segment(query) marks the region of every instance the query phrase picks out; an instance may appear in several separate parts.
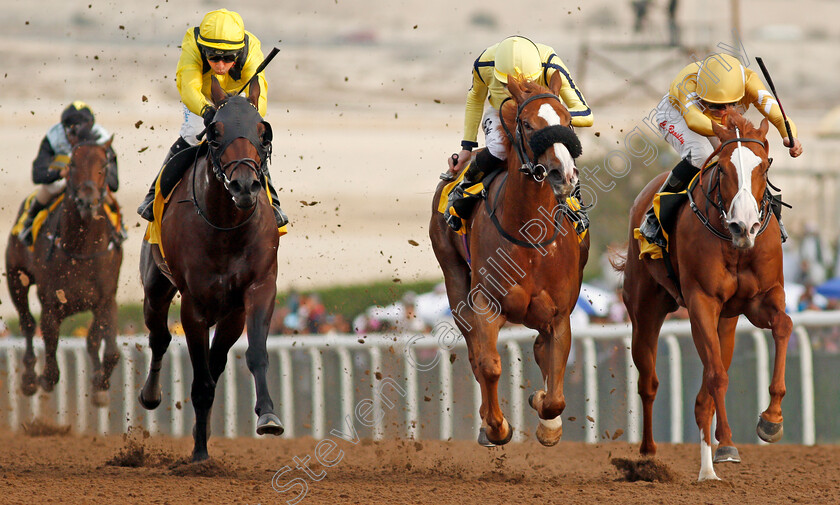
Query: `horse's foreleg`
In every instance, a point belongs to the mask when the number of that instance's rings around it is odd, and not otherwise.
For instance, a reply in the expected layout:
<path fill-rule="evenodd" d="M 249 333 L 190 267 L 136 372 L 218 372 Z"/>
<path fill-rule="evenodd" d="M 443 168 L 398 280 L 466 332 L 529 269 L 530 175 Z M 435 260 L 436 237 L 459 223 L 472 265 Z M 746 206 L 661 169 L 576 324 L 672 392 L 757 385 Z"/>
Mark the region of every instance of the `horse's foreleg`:
<path fill-rule="evenodd" d="M 255 412 L 258 417 L 256 432 L 261 435 L 266 434 L 281 435 L 284 430 L 279 418 L 274 414 L 274 408 L 268 388 L 266 375 L 269 363 L 266 342 L 276 294 L 275 284 L 272 277 L 271 281 L 249 288 L 245 295 L 245 303 L 247 328 L 248 348 L 246 352 L 246 363 L 254 379 L 257 399 L 255 406 Z"/>
<path fill-rule="evenodd" d="M 117 309 L 116 302 L 112 300 L 96 308 L 93 312 L 94 317 L 90 327 L 88 339 L 88 351 L 94 366 L 94 373 L 92 381 L 93 391 L 92 401 L 97 406 L 103 407 L 108 405 L 108 400 L 109 379 L 120 358 L 120 354 L 116 342 L 116 329 Z M 99 357 L 99 347 L 103 339 L 105 340 L 105 348 L 101 363 Z"/>
<path fill-rule="evenodd" d="M 550 332 L 540 331 L 534 345 L 535 356 L 542 373 L 545 386 L 545 390 L 540 390 L 532 394 L 529 400 L 530 405 L 537 411 L 539 418 L 539 424 L 535 435 L 543 446 L 553 446 L 562 438 L 562 414 L 566 405 L 563 388 L 563 381 L 571 345 L 571 336 L 569 320 L 569 316 L 565 315 L 556 321 L 557 325 Z"/>
<path fill-rule="evenodd" d="M 728 385 L 728 374 L 722 358 L 721 344 L 717 329 L 720 315 L 720 306 L 710 297 L 697 293 L 687 301 L 688 305 L 693 339 L 704 368 L 702 389 L 713 399 L 714 410 L 710 409 L 702 391 L 698 395 L 695 411 L 695 416 L 701 437 L 701 467 L 698 480 L 719 479 L 714 471 L 711 453 L 712 438 L 710 434 L 712 413 L 716 410 L 718 423 L 717 434 L 722 437 L 721 443 L 731 446 L 731 430 L 728 423 L 725 407 L 725 396 Z"/>
<path fill-rule="evenodd" d="M 721 351 L 721 357 L 724 368 L 728 371 L 733 357 L 735 340 L 735 332 L 737 325 L 738 317 L 731 318 L 721 318 L 718 323 L 718 335 Z M 719 421 L 716 432 L 716 437 L 719 442 L 719 445 L 715 452 L 714 459 L 714 463 L 729 462 L 741 463 L 740 457 L 737 449 L 731 439 L 731 432 L 725 431 L 721 429 L 724 424 Z M 718 411 L 719 416 L 722 412 L 725 416 L 725 411 Z"/>
<path fill-rule="evenodd" d="M 761 328 L 771 328 L 775 349 L 773 374 L 769 390 L 771 398 L 769 406 L 760 416 L 757 428 L 757 433 L 762 440 L 773 443 L 780 440 L 783 434 L 783 419 L 781 405 L 782 399 L 786 393 L 785 378 L 786 354 L 789 340 L 792 330 L 792 322 L 790 318 L 784 311 L 784 293 L 782 288 L 778 288 L 768 295 L 756 313 L 747 313 L 748 317 L 753 324 Z"/>
<path fill-rule="evenodd" d="M 224 371 L 227 362 L 229 351 L 241 335 L 245 325 L 245 314 L 244 310 L 240 310 L 229 315 L 217 323 L 214 335 L 210 349 L 209 360 L 210 372 L 214 382 L 218 382 L 219 378 Z"/>
<path fill-rule="evenodd" d="M 193 379 L 191 391 L 191 399 L 194 409 L 196 420 L 193 432 L 194 440 L 194 449 L 192 458 L 194 462 L 208 459 L 207 443 L 210 433 L 210 414 L 215 394 L 215 382 L 212 378 L 209 368 L 209 342 L 208 325 L 195 308 L 190 296 L 184 294 L 182 298 L 181 317 L 187 341 L 193 372 Z"/>
<path fill-rule="evenodd" d="M 654 456 L 657 449 L 653 434 L 652 410 L 658 389 L 659 382 L 656 370 L 656 365 L 659 333 L 665 317 L 665 313 L 656 302 L 652 302 L 647 310 L 633 311 L 629 314 L 632 322 L 632 335 L 631 354 L 639 375 L 637 386 L 642 402 L 643 412 L 643 432 L 640 453 L 646 456 Z"/>
<path fill-rule="evenodd" d="M 45 364 L 41 375 L 38 379 L 39 384 L 44 391 L 51 392 L 59 379 L 60 373 L 57 363 L 56 357 L 61 319 L 56 315 L 56 310 L 45 307 L 42 313 L 41 322 L 41 327 L 45 348 Z"/>
<path fill-rule="evenodd" d="M 14 259 L 11 249 L 8 249 L 6 255 L 7 274 L 6 278 L 12 301 L 19 316 L 19 323 L 21 332 L 26 340 L 26 345 L 22 360 L 24 370 L 22 374 L 21 391 L 26 396 L 34 395 L 37 391 L 37 376 L 35 371 L 36 357 L 34 350 L 33 343 L 36 327 L 36 323 L 29 306 L 28 294 L 32 283 L 32 277 L 22 269 L 12 267 Z"/>
<path fill-rule="evenodd" d="M 149 372 L 147 378 L 139 396 L 139 401 L 142 406 L 149 410 L 156 408 L 161 402 L 160 372 L 164 355 L 171 340 L 171 336 L 168 326 L 168 312 L 170 303 L 177 290 L 159 270 L 155 264 L 148 250 L 149 244 L 144 242 L 141 254 L 141 271 L 145 295 L 143 307 L 145 325 L 149 330 L 149 346 L 152 353 Z"/>
<path fill-rule="evenodd" d="M 22 359 L 24 370 L 22 374 L 21 387 L 21 392 L 27 396 L 32 396 L 37 392 L 38 386 L 37 375 L 35 369 L 37 358 L 34 349 L 33 340 L 35 335 L 29 334 L 25 336 L 25 350 Z"/>

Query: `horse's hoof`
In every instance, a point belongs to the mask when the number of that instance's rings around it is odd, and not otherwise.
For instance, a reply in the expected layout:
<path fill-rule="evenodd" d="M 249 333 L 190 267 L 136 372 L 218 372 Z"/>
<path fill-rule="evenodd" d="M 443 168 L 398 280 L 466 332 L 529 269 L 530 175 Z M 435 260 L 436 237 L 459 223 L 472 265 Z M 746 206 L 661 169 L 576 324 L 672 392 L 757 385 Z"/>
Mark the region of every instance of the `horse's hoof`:
<path fill-rule="evenodd" d="M 21 392 L 26 396 L 33 396 L 37 392 L 38 388 L 38 384 L 34 378 L 31 381 L 23 380 L 21 384 Z"/>
<path fill-rule="evenodd" d="M 536 432 L 536 436 L 539 442 L 544 446 L 548 447 L 556 445 L 562 439 L 562 421 L 561 416 L 557 416 L 555 419 L 549 420 L 539 419 L 539 423 Z"/>
<path fill-rule="evenodd" d="M 193 463 L 197 463 L 208 460 L 209 456 L 208 452 L 204 451 L 199 452 L 195 451 L 194 450 L 192 457 L 192 461 Z"/>
<path fill-rule="evenodd" d="M 149 410 L 154 410 L 160 405 L 161 401 L 161 396 L 159 392 L 156 399 L 150 400 L 145 399 L 144 394 L 142 390 L 138 397 L 139 402 L 144 409 Z"/>
<path fill-rule="evenodd" d="M 109 406 L 109 396 L 107 391 L 98 391 L 93 393 L 91 397 L 92 404 L 97 407 L 103 408 Z"/>
<path fill-rule="evenodd" d="M 264 435 L 268 434 L 278 436 L 282 435 L 284 428 L 278 417 L 273 413 L 265 413 L 259 417 L 257 424 L 256 431 L 257 435 Z"/>
<path fill-rule="evenodd" d="M 720 445 L 716 450 L 714 458 L 714 463 L 721 463 L 725 462 L 740 463 L 741 461 L 737 448 L 733 446 L 724 446 Z"/>
<path fill-rule="evenodd" d="M 55 383 L 42 375 L 38 377 L 38 382 L 42 390 L 49 393 L 53 391 Z"/>
<path fill-rule="evenodd" d="M 504 445 L 508 443 L 512 438 L 514 429 L 505 419 L 504 423 L 508 428 L 508 433 L 506 437 L 502 440 L 496 441 L 492 441 L 487 434 L 486 428 L 483 425 L 480 429 L 477 441 L 480 446 L 487 447 L 494 447 Z"/>
<path fill-rule="evenodd" d="M 774 423 L 766 420 L 760 415 L 756 430 L 759 437 L 764 441 L 770 443 L 774 443 L 780 440 L 783 435 L 783 423 Z"/>

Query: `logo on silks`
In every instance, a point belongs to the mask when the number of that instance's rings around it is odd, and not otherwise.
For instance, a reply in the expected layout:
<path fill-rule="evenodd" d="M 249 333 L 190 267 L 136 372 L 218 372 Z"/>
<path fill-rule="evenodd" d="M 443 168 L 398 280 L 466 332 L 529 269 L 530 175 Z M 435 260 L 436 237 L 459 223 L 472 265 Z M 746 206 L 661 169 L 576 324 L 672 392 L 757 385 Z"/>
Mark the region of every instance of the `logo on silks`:
<path fill-rule="evenodd" d="M 267 165 L 271 155 L 271 143 L 273 136 L 270 124 L 266 121 L 246 98 L 238 96 L 232 96 L 220 105 L 207 131 L 208 142 L 211 148 L 211 155 L 215 175 L 221 180 L 224 176 L 221 172 L 221 155 L 233 141 L 239 138 L 246 138 L 255 148 L 260 158 L 260 170 L 264 175 L 267 171 Z M 214 125 L 220 121 L 224 126 L 222 137 L 217 137 Z M 257 124 L 263 124 L 265 128 L 264 135 L 260 136 L 257 129 Z"/>

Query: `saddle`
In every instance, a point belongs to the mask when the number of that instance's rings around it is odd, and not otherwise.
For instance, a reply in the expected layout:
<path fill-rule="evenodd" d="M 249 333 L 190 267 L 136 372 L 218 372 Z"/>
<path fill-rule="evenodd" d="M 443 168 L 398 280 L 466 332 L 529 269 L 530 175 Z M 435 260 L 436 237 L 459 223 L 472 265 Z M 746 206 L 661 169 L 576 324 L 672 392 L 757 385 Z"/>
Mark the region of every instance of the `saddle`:
<path fill-rule="evenodd" d="M 34 244 L 39 234 L 42 230 L 49 217 L 58 207 L 64 199 L 64 194 L 60 193 L 51 200 L 44 209 L 39 212 L 34 218 L 32 226 L 32 245 L 28 247 L 30 251 L 34 251 Z M 103 208 L 116 233 L 115 238 L 116 241 L 119 246 L 124 239 L 121 232 L 123 230 L 119 208 L 112 208 L 109 204 L 105 203 Z M 11 231 L 12 236 L 18 236 L 22 230 L 28 214 L 29 209 L 34 201 L 38 191 L 36 190 L 29 195 L 24 201 L 21 213 Z"/>

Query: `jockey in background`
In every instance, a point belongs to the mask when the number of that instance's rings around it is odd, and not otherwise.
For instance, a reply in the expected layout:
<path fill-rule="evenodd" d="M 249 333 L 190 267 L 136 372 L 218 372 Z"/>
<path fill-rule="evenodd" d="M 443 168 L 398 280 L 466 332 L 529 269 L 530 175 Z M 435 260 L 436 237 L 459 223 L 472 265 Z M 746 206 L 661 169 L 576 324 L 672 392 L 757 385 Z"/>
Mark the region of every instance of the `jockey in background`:
<path fill-rule="evenodd" d="M 216 111 L 211 99 L 211 79 L 214 75 L 224 91 L 229 94 L 236 93 L 249 81 L 264 58 L 259 39 L 244 29 L 244 22 L 239 14 L 225 9 L 220 9 L 206 13 L 199 27 L 188 28 L 181 45 L 181 53 L 176 72 L 176 83 L 181 98 L 184 119 L 179 137 L 171 147 L 164 161 L 164 167 L 172 157 L 190 147 L 200 143 L 197 137 L 212 121 Z M 288 223 L 288 219 L 280 208 L 278 198 L 268 173 L 265 173 L 278 228 Z M 137 212 L 145 219 L 152 222 L 156 177 Z M 264 118 L 267 107 L 267 87 L 264 74 L 260 73 L 255 80 L 260 84 L 259 106 L 258 111 Z M 178 171 L 166 172 L 166 177 L 174 179 L 171 183 L 172 188 L 184 173 L 189 165 L 180 163 Z"/>
<path fill-rule="evenodd" d="M 791 157 L 798 157 L 804 151 L 798 138 L 796 127 L 791 119 L 789 123 L 794 140 L 788 138 L 781 110 L 773 95 L 767 90 L 756 73 L 744 67 L 738 59 L 727 54 L 713 54 L 701 62 L 693 62 L 681 70 L 671 84 L 669 93 L 664 96 L 656 110 L 656 120 L 661 134 L 680 156 L 681 160 L 671 172 L 658 192 L 678 192 L 685 189 L 720 142 L 712 130 L 712 120 L 720 125 L 726 106 L 733 106 L 742 116 L 751 104 L 778 129 Z M 666 247 L 660 224 L 651 208 L 647 213 L 640 227 L 640 232 L 650 243 Z M 774 199 L 772 207 L 780 224 L 783 240 L 788 238 L 780 217 L 781 204 Z"/>
<path fill-rule="evenodd" d="M 84 131 L 88 130 L 99 144 L 104 144 L 111 138 L 111 134 L 104 128 L 95 122 L 94 116 L 89 106 L 82 101 L 75 101 L 62 111 L 60 122 L 50 128 L 41 142 L 37 156 L 32 165 L 32 178 L 34 183 L 39 185 L 37 193 L 30 206 L 19 237 L 24 244 L 31 246 L 33 241 L 32 230 L 34 219 L 39 212 L 47 207 L 53 198 L 64 191 L 66 183 L 65 179 L 70 161 L 72 149 Z M 119 185 L 117 158 L 114 149 L 108 148 L 108 165 L 106 175 L 107 185 L 112 192 L 117 192 Z"/>
<path fill-rule="evenodd" d="M 533 42 L 523 36 L 511 36 L 485 49 L 474 62 L 472 74 L 472 85 L 467 95 L 463 138 L 459 155 L 448 158 L 449 170 L 441 177 L 451 181 L 471 161 L 473 148 L 478 147 L 477 136 L 479 123 L 484 131 L 486 149 L 479 153 L 472 162 L 458 187 L 449 194 L 452 201 L 463 195 L 463 190 L 479 181 L 490 172 L 503 167 L 507 154 L 498 110 L 505 98 L 509 97 L 507 86 L 508 76 L 517 75 L 551 89 L 559 89 L 558 95 L 570 113 L 572 126 L 587 127 L 593 125 L 593 115 L 582 93 L 576 86 L 567 68 L 551 47 Z M 489 100 L 489 106 L 485 108 L 484 100 Z"/>

